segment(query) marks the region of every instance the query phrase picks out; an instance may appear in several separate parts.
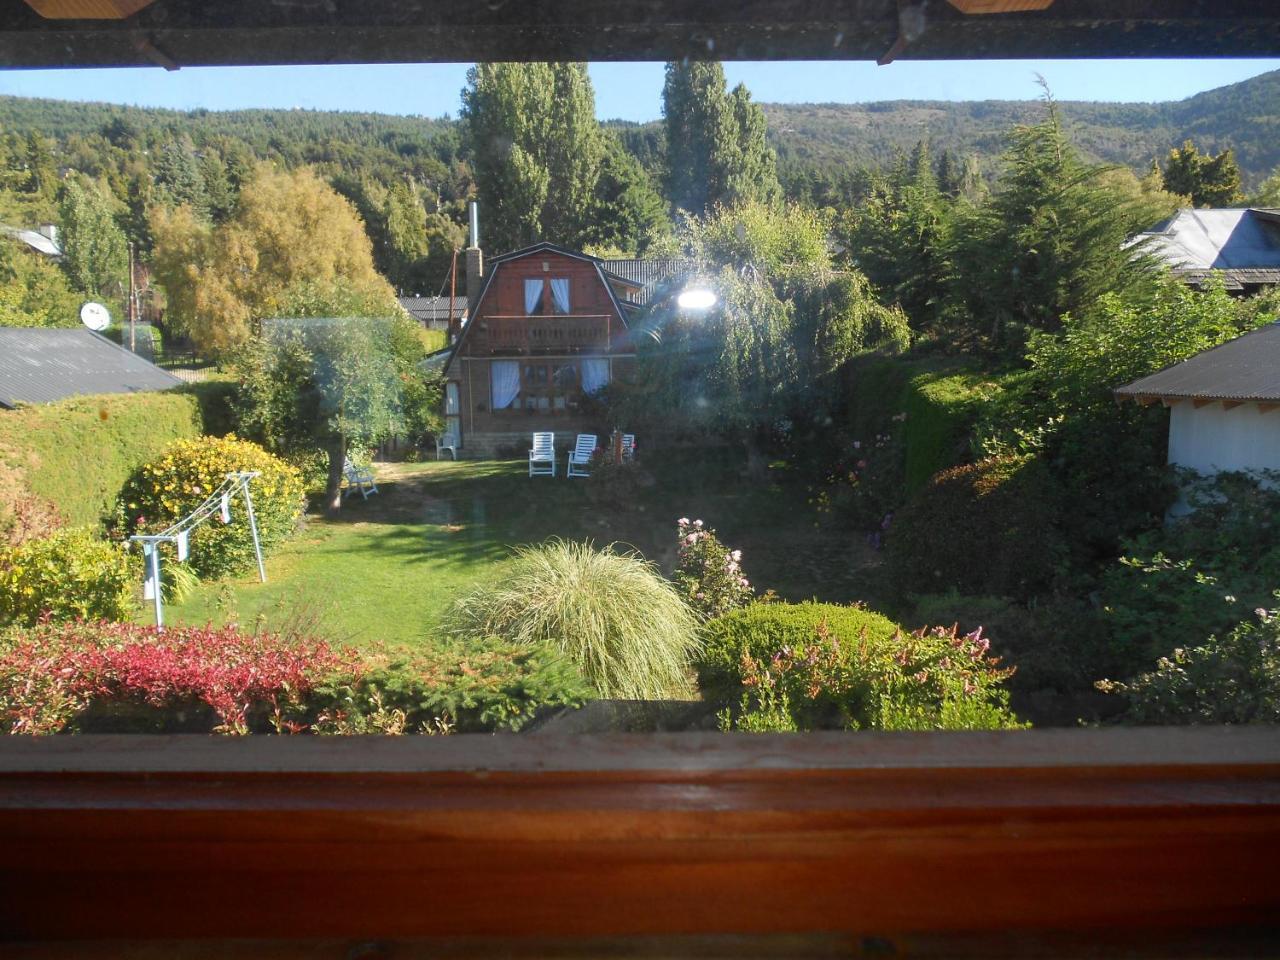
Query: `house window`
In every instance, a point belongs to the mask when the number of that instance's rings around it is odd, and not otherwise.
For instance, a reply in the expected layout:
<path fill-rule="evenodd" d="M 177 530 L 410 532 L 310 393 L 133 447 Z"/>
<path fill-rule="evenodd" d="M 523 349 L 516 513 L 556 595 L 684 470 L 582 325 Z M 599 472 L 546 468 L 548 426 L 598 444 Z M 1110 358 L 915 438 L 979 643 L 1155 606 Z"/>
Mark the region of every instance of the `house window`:
<path fill-rule="evenodd" d="M 507 361 L 490 361 L 491 409 L 495 411 L 518 408 L 518 401 L 521 391 L 521 373 L 519 361 Z"/>
<path fill-rule="evenodd" d="M 570 284 L 568 278 L 552 278 L 549 282 L 552 312 L 558 314 L 569 314 L 571 309 L 570 298 Z"/>
<path fill-rule="evenodd" d="M 545 292 L 545 284 L 544 279 L 540 278 L 528 278 L 524 280 L 524 309 L 526 315 L 539 315 L 545 312 L 544 308 Z"/>
<path fill-rule="evenodd" d="M 525 314 L 529 316 L 548 314 L 568 315 L 571 311 L 570 284 L 569 278 L 552 278 L 548 280 L 540 278 L 526 278 L 523 282 L 524 304 Z"/>
<path fill-rule="evenodd" d="M 582 392 L 581 383 L 582 374 L 577 361 L 546 361 L 542 362 L 527 362 L 519 365 L 518 393 L 509 407 L 499 407 L 495 404 L 494 409 L 522 409 L 526 411 L 543 413 L 564 412 L 576 409 Z"/>

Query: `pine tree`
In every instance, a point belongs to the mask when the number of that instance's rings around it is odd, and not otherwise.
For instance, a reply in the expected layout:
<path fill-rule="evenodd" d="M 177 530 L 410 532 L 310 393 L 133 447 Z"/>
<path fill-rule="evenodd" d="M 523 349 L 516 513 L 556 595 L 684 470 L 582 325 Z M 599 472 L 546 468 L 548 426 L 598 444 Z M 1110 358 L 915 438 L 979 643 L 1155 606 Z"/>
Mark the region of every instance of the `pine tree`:
<path fill-rule="evenodd" d="M 616 136 L 606 134 L 591 228 L 584 239 L 594 248 L 614 250 L 630 256 L 642 255 L 648 245 L 671 232 L 665 204 L 636 159 L 625 148 Z"/>
<path fill-rule="evenodd" d="M 170 141 L 162 146 L 152 169 L 155 183 L 155 198 L 169 207 L 188 206 L 201 216 L 208 216 L 210 205 L 199 161 L 189 137 Z"/>
<path fill-rule="evenodd" d="M 1029 330 L 1057 330 L 1065 314 L 1077 315 L 1108 292 L 1135 292 L 1152 281 L 1151 264 L 1126 244 L 1132 235 L 1149 226 L 1150 207 L 1107 182 L 1107 165 L 1088 166 L 1082 161 L 1064 134 L 1055 103 L 1046 99 L 1046 117 L 1038 124 L 1014 128 L 997 189 L 988 201 L 961 219 L 953 247 L 956 264 L 951 287 L 954 300 L 979 327 L 984 326 L 991 343 L 1007 348 L 1019 348 Z"/>

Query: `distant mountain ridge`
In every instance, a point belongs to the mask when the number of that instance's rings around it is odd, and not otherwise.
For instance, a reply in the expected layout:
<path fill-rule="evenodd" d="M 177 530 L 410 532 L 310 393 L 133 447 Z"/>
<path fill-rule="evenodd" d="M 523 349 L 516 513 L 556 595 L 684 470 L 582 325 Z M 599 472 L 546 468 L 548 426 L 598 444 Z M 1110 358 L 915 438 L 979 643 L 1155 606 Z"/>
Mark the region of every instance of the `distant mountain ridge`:
<path fill-rule="evenodd" d="M 1154 103 L 1116 103 L 1064 101 L 1057 104 L 1072 139 L 1086 155 L 1098 160 L 1126 164 L 1141 172 L 1155 158 L 1163 161 L 1171 148 L 1191 138 L 1203 152 L 1234 148 L 1246 187 L 1254 187 L 1280 163 L 1280 69 L 1177 101 Z M 931 139 L 935 153 L 943 149 L 992 160 L 1004 150 L 1006 131 L 1015 124 L 1033 122 L 1043 116 L 1044 104 L 1033 101 L 898 101 L 853 104 L 762 104 L 781 161 L 818 164 L 845 163 L 875 166 L 891 163 L 897 150 L 908 151 L 921 139 Z"/>
<path fill-rule="evenodd" d="M 457 121 L 366 112 L 266 109 L 184 111 L 6 96 L 0 96 L 0 130 L 22 133 L 34 130 L 59 139 L 98 132 L 117 117 L 140 127 L 185 133 L 197 140 L 219 136 L 240 137 L 262 153 L 278 152 L 302 163 L 329 156 L 333 146 L 321 147 L 323 141 L 348 139 L 376 143 L 389 155 L 407 157 L 429 153 L 447 162 L 460 148 Z M 933 150 L 976 155 L 989 167 L 1004 149 L 1006 133 L 1014 124 L 1032 122 L 1043 115 L 1044 105 L 1033 101 L 897 101 L 851 104 L 763 104 L 782 167 L 848 168 L 891 164 L 898 151 L 909 152 L 919 139 L 931 139 Z M 1280 164 L 1280 69 L 1177 101 L 1150 103 L 1059 102 L 1059 106 L 1074 143 L 1090 158 L 1129 165 L 1139 172 L 1186 139 L 1193 139 L 1203 152 L 1234 148 L 1246 188 L 1254 187 Z M 661 122 L 639 124 L 610 121 L 644 164 L 653 170 L 659 157 Z"/>

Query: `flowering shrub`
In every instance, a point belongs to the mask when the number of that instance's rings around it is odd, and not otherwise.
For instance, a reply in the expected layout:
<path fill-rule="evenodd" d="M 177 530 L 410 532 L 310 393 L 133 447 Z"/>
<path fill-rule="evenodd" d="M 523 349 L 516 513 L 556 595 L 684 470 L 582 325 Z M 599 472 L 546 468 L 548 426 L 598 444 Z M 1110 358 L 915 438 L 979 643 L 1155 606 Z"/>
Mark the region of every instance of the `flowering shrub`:
<path fill-rule="evenodd" d="M 1098 689 L 1127 698 L 1126 722 L 1151 724 L 1224 723 L 1280 723 L 1280 609 L 1256 609 L 1253 618 L 1242 622 L 1220 639 L 1214 635 L 1195 647 L 1174 649 L 1170 656 L 1159 658 L 1155 669 L 1125 683 L 1105 680 L 1097 682 Z"/>
<path fill-rule="evenodd" d="M 891 431 L 876 434 L 869 441 L 853 440 L 823 473 L 820 486 L 813 489 L 809 502 L 821 517 L 837 517 L 857 529 L 868 532 L 870 540 L 877 549 L 894 512 L 903 500 L 903 448 L 900 438 Z M 905 413 L 894 416 L 892 420 L 899 423 L 906 418 Z"/>
<path fill-rule="evenodd" d="M 265 634 L 244 634 L 234 627 L 174 627 L 161 631 L 152 626 L 96 621 L 79 621 L 63 624 L 43 623 L 30 630 L 13 632 L 0 643 L 0 718 L 11 733 L 54 733 L 67 729 L 92 706 L 131 705 L 165 709 L 205 706 L 216 718 L 215 732 L 238 733 L 271 728 L 279 732 L 298 732 L 307 728 L 304 708 L 307 696 L 319 681 L 336 672 L 358 673 L 357 662 L 320 640 Z"/>
<path fill-rule="evenodd" d="M 741 550 L 730 550 L 720 543 L 713 530 L 706 528 L 702 520 L 681 518 L 677 521 L 678 547 L 675 580 L 681 593 L 692 608 L 706 617 L 714 617 L 744 606 L 752 601 L 754 594 L 741 566 Z"/>
<path fill-rule="evenodd" d="M 133 590 L 137 581 L 124 546 L 100 539 L 84 528 L 58 532 L 44 539 L 32 540 L 15 547 L 0 548 L 0 624 L 16 623 L 31 626 L 42 618 L 61 620 L 78 618 L 127 619 L 132 611 Z"/>
<path fill-rule="evenodd" d="M 209 437 L 175 441 L 160 458 L 141 467 L 125 485 L 118 502 L 118 528 L 125 534 L 160 531 L 201 504 L 222 483 L 227 473 L 238 471 L 259 471 L 261 475 L 249 483 L 263 551 L 289 536 L 297 527 L 305 505 L 299 470 L 259 446 L 231 435 L 225 438 Z M 190 566 L 201 578 L 215 578 L 251 568 L 254 563 L 253 541 L 242 497 L 232 500 L 231 523 L 224 526 L 217 516 L 197 527 L 190 539 Z"/>
<path fill-rule="evenodd" d="M 590 499 L 597 504 L 618 507 L 626 506 L 633 501 L 641 486 L 641 471 L 635 460 L 620 459 L 616 457 L 612 442 L 602 447 L 596 447 L 590 461 L 590 475 L 585 486 Z"/>
<path fill-rule="evenodd" d="M 833 729 L 996 729 L 1020 726 L 1008 707 L 1008 695 L 1001 685 L 1014 671 L 1000 667 L 980 629 L 964 635 L 954 627 L 926 629 L 907 634 L 884 618 L 863 609 L 823 604 L 759 604 L 710 623 L 707 652 L 715 651 L 716 663 L 700 666 L 699 677 L 705 693 L 717 699 L 737 698 L 736 707 L 719 714 L 722 728 L 753 731 Z M 731 666 L 727 663 L 729 652 L 737 650 L 739 659 Z"/>

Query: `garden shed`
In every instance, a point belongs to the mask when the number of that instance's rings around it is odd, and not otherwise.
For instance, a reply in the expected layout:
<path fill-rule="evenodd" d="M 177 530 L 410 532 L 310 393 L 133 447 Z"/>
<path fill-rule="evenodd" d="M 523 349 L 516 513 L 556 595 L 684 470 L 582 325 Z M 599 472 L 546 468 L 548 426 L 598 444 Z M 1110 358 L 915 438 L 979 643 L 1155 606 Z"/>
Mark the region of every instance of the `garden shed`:
<path fill-rule="evenodd" d="M 1275 322 L 1114 391 L 1117 399 L 1148 405 L 1160 402 L 1171 409 L 1167 462 L 1205 474 L 1243 470 L 1280 470 L 1280 322 Z"/>

